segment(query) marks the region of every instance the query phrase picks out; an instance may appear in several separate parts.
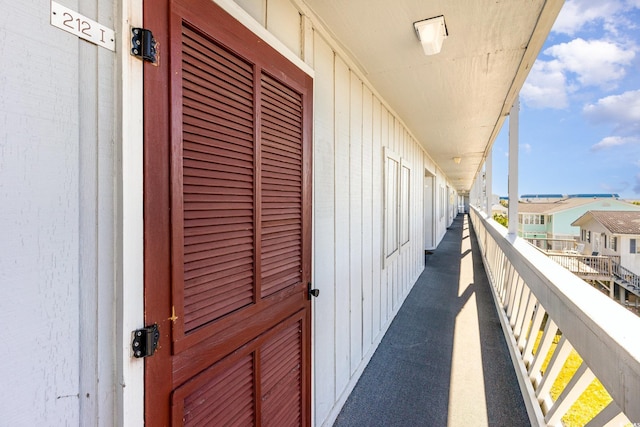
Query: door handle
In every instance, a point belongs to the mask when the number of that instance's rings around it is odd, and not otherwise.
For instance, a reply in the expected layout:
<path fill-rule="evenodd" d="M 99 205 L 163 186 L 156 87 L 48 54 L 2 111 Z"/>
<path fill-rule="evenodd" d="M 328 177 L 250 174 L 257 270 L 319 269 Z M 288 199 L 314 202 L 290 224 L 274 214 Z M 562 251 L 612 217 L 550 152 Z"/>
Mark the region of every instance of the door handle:
<path fill-rule="evenodd" d="M 318 297 L 320 293 L 320 290 L 318 289 L 312 289 L 312 286 L 310 282 L 308 282 L 308 299 L 310 300 L 312 296 L 314 297 Z"/>

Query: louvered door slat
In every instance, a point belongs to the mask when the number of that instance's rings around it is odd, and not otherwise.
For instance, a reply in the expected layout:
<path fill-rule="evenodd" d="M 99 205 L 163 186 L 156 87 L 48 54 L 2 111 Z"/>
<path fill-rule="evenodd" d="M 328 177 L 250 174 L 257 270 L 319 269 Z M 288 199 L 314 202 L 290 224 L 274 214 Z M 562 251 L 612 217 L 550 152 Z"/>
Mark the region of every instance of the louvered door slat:
<path fill-rule="evenodd" d="M 196 136 L 205 136 L 209 135 L 213 137 L 226 138 L 228 142 L 239 145 L 250 146 L 252 137 L 251 130 L 229 122 L 222 117 L 217 117 L 212 115 L 208 115 L 202 112 L 192 109 L 185 109 L 184 114 L 185 136 L 192 134 Z M 185 103 L 184 107 L 190 106 Z M 197 138 L 195 142 L 199 142 Z"/>
<path fill-rule="evenodd" d="M 262 417 L 263 425 L 276 426 L 300 426 L 302 401 L 300 392 L 301 388 L 300 384 L 302 376 L 301 371 L 302 345 L 301 333 L 302 329 L 301 322 L 296 322 L 282 331 L 262 347 L 261 353 L 262 389 Z"/>
<path fill-rule="evenodd" d="M 185 426 L 221 425 L 248 425 L 252 423 L 254 411 L 254 380 L 253 357 L 249 355 L 238 361 L 225 371 L 213 375 L 206 372 L 195 378 L 193 382 L 203 382 L 202 386 L 184 398 L 184 404 L 183 421 Z"/>
<path fill-rule="evenodd" d="M 253 272 L 254 268 L 254 161 L 253 156 L 254 134 L 253 84 L 252 67 L 222 47 L 202 36 L 188 26 L 183 26 L 183 156 L 182 171 L 183 175 L 184 245 L 184 325 L 186 333 L 254 302 Z M 201 228 L 190 219 L 216 218 L 216 224 Z"/>
<path fill-rule="evenodd" d="M 210 131 L 206 129 L 198 128 L 184 124 L 183 132 L 191 136 L 183 142 L 184 148 L 188 150 L 192 157 L 186 157 L 196 159 L 201 158 L 201 154 L 215 156 L 215 158 L 224 157 L 228 157 L 237 161 L 252 161 L 252 151 L 251 147 L 246 147 L 242 144 L 236 144 L 228 139 L 224 140 L 220 139 L 220 134 Z"/>
<path fill-rule="evenodd" d="M 263 297 L 300 283 L 301 279 L 302 211 L 302 188 L 301 181 L 302 159 L 302 110 L 300 96 L 268 76 L 263 76 L 262 81 L 263 101 L 261 105 L 263 114 L 262 143 L 262 217 L 262 269 L 261 273 L 262 283 L 261 293 Z"/>

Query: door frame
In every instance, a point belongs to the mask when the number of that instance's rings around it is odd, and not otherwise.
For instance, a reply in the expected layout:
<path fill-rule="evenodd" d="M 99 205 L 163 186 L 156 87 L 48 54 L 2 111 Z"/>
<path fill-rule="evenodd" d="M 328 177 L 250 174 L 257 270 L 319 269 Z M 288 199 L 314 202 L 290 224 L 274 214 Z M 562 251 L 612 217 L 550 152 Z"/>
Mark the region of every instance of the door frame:
<path fill-rule="evenodd" d="M 142 27 L 143 8 L 141 0 L 123 0 L 116 16 L 116 33 L 127 36 L 118 36 L 116 50 L 120 76 L 120 82 L 115 84 L 119 106 L 118 113 L 120 145 L 117 149 L 117 154 L 121 163 L 116 188 L 116 196 L 119 201 L 118 216 L 116 220 L 116 301 L 114 305 L 116 312 L 116 342 L 120 343 L 115 359 L 117 364 L 115 368 L 116 398 L 116 411 L 115 418 L 120 426 L 139 426 L 144 424 L 144 360 L 131 357 L 131 332 L 143 326 L 144 318 L 144 281 L 143 186 L 143 91 L 143 63 L 138 59 L 130 55 L 131 27 Z"/>
<path fill-rule="evenodd" d="M 425 167 L 423 182 L 423 200 L 424 204 L 423 209 L 424 239 L 424 250 L 433 250 L 436 246 L 436 205 L 435 201 L 437 196 L 436 191 L 436 176 Z"/>

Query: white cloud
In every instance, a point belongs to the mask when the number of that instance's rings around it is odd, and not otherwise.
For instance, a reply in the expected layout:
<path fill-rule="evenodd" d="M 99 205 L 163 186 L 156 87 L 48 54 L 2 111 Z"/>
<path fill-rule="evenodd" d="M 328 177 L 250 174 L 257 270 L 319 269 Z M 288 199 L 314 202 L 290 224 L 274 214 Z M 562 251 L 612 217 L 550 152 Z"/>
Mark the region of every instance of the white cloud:
<path fill-rule="evenodd" d="M 609 136 L 604 138 L 599 142 L 591 147 L 591 151 L 597 151 L 613 147 L 626 145 L 633 144 L 640 144 L 640 139 L 636 137 Z"/>
<path fill-rule="evenodd" d="M 606 1 L 598 0 L 567 0 L 562 9 L 553 27 L 552 32 L 561 33 L 572 35 L 581 30 L 586 26 L 598 22 L 602 22 L 605 28 L 609 31 L 615 34 L 617 26 L 620 22 L 618 15 L 625 10 L 633 6 L 632 2 L 625 2 L 618 0 L 610 0 Z"/>
<path fill-rule="evenodd" d="M 581 38 L 577 38 L 569 42 L 558 44 L 547 48 L 544 53 L 557 59 L 557 69 L 576 74 L 578 82 L 585 86 L 607 86 L 623 78 L 626 74 L 625 66 L 629 65 L 635 56 L 635 52 L 629 49 L 625 49 L 614 43 L 602 40 L 585 40 Z"/>
<path fill-rule="evenodd" d="M 587 31 L 595 29 L 601 29 L 605 31 L 608 37 L 618 38 L 623 33 L 627 30 L 638 29 L 637 18 L 628 15 L 636 9 L 640 9 L 640 0 L 567 0 L 560 12 L 551 32 L 573 36 L 581 31 Z"/>
<path fill-rule="evenodd" d="M 602 98 L 594 104 L 588 104 L 583 108 L 583 112 L 587 119 L 594 123 L 614 123 L 616 132 L 621 132 L 626 135 L 630 135 L 640 131 L 640 90 L 634 90 L 625 92 L 619 95 L 613 95 Z"/>
<path fill-rule="evenodd" d="M 530 144 L 526 143 L 523 144 L 522 143 L 520 147 L 523 152 L 527 154 L 531 153 L 532 149 L 532 147 Z"/>
<path fill-rule="evenodd" d="M 542 108 L 563 109 L 569 106 L 569 95 L 577 91 L 583 86 L 595 86 L 611 89 L 615 87 L 618 81 L 624 78 L 626 74 L 625 67 L 631 65 L 636 53 L 632 50 L 624 48 L 618 44 L 602 40 L 585 40 L 581 38 L 577 38 L 569 42 L 558 44 L 545 49 L 544 54 L 555 58 L 549 61 L 537 59 L 521 91 L 522 100 L 531 108 Z"/>
<path fill-rule="evenodd" d="M 520 94 L 524 102 L 529 106 L 533 108 L 547 108 L 562 109 L 568 106 L 567 88 L 566 79 L 556 61 L 545 61 L 537 60 L 521 90 Z"/>

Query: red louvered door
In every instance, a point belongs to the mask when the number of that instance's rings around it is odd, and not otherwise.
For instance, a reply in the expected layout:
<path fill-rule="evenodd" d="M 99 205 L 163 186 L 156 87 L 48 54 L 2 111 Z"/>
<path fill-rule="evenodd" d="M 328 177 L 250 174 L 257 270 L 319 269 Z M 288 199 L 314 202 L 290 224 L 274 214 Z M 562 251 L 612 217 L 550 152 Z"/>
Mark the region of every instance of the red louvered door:
<path fill-rule="evenodd" d="M 287 426 L 310 425 L 310 305 L 306 286 L 310 280 L 311 160 L 311 112 L 312 80 L 301 71 L 209 0 L 145 1 L 144 26 L 152 30 L 159 46 L 159 65 L 144 64 L 145 134 L 145 324 L 158 323 L 161 335 L 157 354 L 145 360 L 145 420 L 147 425 L 191 425 L 196 426 L 261 425 Z"/>

